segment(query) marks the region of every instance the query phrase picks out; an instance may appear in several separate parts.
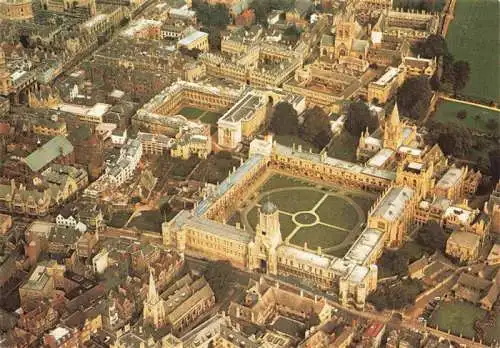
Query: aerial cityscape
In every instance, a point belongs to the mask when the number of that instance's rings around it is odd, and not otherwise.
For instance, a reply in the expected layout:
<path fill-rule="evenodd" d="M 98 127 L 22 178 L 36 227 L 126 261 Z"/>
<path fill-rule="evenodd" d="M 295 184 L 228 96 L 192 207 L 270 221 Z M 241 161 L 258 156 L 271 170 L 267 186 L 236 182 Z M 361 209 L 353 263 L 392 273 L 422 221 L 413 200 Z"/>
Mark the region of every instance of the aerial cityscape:
<path fill-rule="evenodd" d="M 500 2 L 496 0 L 0 0 L 0 348 L 258 348 L 378 348 L 500 347 Z"/>

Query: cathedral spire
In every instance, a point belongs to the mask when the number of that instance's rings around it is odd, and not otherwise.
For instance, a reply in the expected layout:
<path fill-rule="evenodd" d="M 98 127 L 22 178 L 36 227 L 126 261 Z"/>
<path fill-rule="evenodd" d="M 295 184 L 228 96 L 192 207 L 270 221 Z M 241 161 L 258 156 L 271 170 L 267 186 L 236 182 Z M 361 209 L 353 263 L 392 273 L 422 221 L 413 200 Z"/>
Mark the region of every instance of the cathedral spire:
<path fill-rule="evenodd" d="M 400 118 L 399 111 L 397 103 L 396 103 L 392 111 L 388 121 L 388 125 L 394 127 L 399 126 L 400 122 Z"/>
<path fill-rule="evenodd" d="M 158 301 L 159 297 L 159 296 L 157 292 L 154 278 L 153 273 L 151 267 L 150 270 L 150 274 L 149 285 L 147 301 L 150 303 L 155 303 Z"/>

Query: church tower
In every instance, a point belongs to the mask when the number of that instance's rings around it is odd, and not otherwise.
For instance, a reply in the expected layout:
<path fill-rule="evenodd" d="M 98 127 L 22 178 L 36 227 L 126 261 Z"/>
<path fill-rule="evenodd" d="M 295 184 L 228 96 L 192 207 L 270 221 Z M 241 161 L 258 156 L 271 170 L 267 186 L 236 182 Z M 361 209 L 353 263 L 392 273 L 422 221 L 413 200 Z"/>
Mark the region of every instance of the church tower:
<path fill-rule="evenodd" d="M 155 328 L 159 328 L 163 327 L 166 323 L 166 314 L 164 304 L 157 291 L 152 271 L 150 269 L 150 274 L 148 294 L 146 299 L 144 303 L 144 307 L 143 312 L 144 322 L 151 323 Z"/>
<path fill-rule="evenodd" d="M 261 207 L 259 213 L 259 222 L 256 228 L 255 247 L 256 260 L 254 262 L 258 268 L 266 268 L 266 271 L 271 274 L 277 274 L 277 248 L 282 242 L 282 238 L 280 228 L 279 215 L 279 211 L 276 205 L 270 201 L 266 201 Z"/>
<path fill-rule="evenodd" d="M 384 138 L 383 147 L 395 150 L 400 146 L 400 142 L 402 133 L 402 128 L 403 126 L 401 122 L 398 107 L 396 103 L 389 117 L 385 119 L 384 132 Z"/>

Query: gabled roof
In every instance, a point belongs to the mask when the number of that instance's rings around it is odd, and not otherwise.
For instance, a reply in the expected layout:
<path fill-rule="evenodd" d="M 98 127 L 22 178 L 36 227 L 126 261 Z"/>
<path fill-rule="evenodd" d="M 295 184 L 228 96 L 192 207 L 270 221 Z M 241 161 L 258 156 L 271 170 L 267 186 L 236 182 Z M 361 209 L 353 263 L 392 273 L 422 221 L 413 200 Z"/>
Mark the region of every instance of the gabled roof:
<path fill-rule="evenodd" d="M 38 171 L 56 159 L 60 156 L 65 156 L 73 152 L 73 146 L 65 137 L 61 136 L 56 136 L 46 143 L 41 147 L 29 155 L 25 159 L 24 157 L 24 162 L 29 166 L 32 171 Z"/>

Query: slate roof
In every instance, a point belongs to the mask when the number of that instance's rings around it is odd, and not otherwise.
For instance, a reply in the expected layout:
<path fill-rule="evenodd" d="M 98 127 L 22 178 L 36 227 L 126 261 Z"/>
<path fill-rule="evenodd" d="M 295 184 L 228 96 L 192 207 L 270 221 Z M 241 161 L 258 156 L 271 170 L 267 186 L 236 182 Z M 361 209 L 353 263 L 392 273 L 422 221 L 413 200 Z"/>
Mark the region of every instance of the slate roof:
<path fill-rule="evenodd" d="M 65 156 L 73 152 L 73 146 L 65 137 L 61 136 L 56 136 L 46 143 L 41 147 L 26 157 L 23 161 L 34 171 L 38 171 L 56 159 L 60 156 Z"/>

